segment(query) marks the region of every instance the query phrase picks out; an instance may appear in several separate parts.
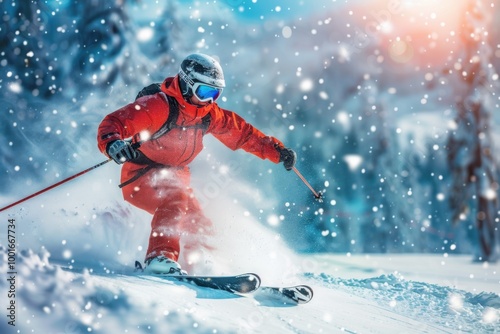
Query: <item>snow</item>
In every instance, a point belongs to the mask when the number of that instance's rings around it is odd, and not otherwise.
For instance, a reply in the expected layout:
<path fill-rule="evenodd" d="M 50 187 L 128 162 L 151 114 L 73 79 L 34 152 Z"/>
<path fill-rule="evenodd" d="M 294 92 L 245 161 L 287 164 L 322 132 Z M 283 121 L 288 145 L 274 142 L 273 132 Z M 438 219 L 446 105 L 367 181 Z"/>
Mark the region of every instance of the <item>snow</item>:
<path fill-rule="evenodd" d="M 2 195 L 13 200 L 88 167 L 87 162 L 98 163 L 101 156 L 95 145 L 96 128 L 104 115 L 130 102 L 141 88 L 175 73 L 183 56 L 198 51 L 218 57 L 225 71 L 227 87 L 218 104 L 236 112 L 267 134 L 275 136 L 298 153 L 298 167 L 317 191 L 327 190 L 325 203 L 337 203 L 319 208 L 309 202 L 310 194 L 297 179 L 246 154 L 231 152 L 210 137 L 205 141 L 213 160 L 225 164 L 231 159 L 237 161 L 240 171 L 236 178 L 246 178 L 248 184 L 232 184 L 216 190 L 230 193 L 242 208 L 281 235 L 285 243 L 296 243 L 295 250 L 344 252 L 400 250 L 440 252 L 441 240 L 433 231 L 446 234 L 457 246 L 455 253 L 479 252 L 475 225 L 475 203 L 468 203 L 472 210 L 463 213 L 463 224 L 450 224 L 450 186 L 452 182 L 446 146 L 453 131 L 457 129 L 459 137 L 471 142 L 476 133 L 456 121 L 456 100 L 463 94 L 456 76 L 464 68 L 459 21 L 466 0 L 443 4 L 405 2 L 401 8 L 393 8 L 398 2 L 376 1 L 316 1 L 312 3 L 294 0 L 273 4 L 262 1 L 223 1 L 215 2 L 146 0 L 107 4 L 110 10 L 102 11 L 100 1 L 82 2 L 49 2 L 43 11 L 34 3 L 26 7 L 17 2 L 2 2 L 6 22 L 18 8 L 28 11 L 21 19 L 9 21 L 13 51 L 0 53 L 0 97 L 10 112 L 3 114 L 2 139 L 8 144 L 0 148 L 2 154 L 0 179 L 6 185 Z M 391 45 L 403 39 L 413 47 L 411 62 L 398 63 L 391 60 Z M 489 110 L 493 121 L 491 125 L 492 143 L 498 142 L 498 115 L 493 104 Z M 492 72 L 499 58 L 495 45 L 485 44 L 492 55 Z M 467 148 L 458 152 L 457 158 L 462 164 L 473 157 Z M 491 181 L 491 186 L 478 193 L 489 198 L 499 195 Z M 498 81 L 498 73 L 490 73 L 492 100 L 498 96 L 493 84 Z M 210 196 L 211 188 L 200 182 L 199 193 L 203 199 Z M 327 230 L 333 232 L 336 238 L 316 238 Z M 206 171 L 206 161 L 200 161 L 197 173 Z M 417 229 L 405 229 L 403 225 L 410 220 Z M 393 30 L 388 32 L 385 19 L 389 19 Z M 373 207 L 380 208 L 375 220 L 372 211 Z M 490 32 L 493 41 L 498 33 L 493 28 Z M 404 208 L 396 215 L 393 207 Z M 282 217 L 277 225 L 273 216 Z M 108 178 L 117 179 L 117 171 Z M 119 200 L 120 193 L 110 194 Z M 313 222 L 304 227 L 304 221 Z"/>
<path fill-rule="evenodd" d="M 262 226 L 258 220 L 222 194 L 209 200 L 207 214 L 217 217 L 219 249 L 210 255 L 211 263 L 198 263 L 191 268 L 195 273 L 230 274 L 257 272 L 265 285 L 309 284 L 314 290 L 314 298 L 309 304 L 284 307 L 280 302 L 252 295 L 239 297 L 226 293 L 134 274 L 133 261 L 143 259 L 146 244 L 148 216 L 120 202 L 110 200 L 105 192 L 74 193 L 64 188 L 38 198 L 8 215 L 15 218 L 18 244 L 16 262 L 16 327 L 7 326 L 5 318 L 0 323 L 0 333 L 44 333 L 51 332 L 90 333 L 301 333 L 450 333 L 467 332 L 480 333 L 497 332 L 500 324 L 500 263 L 473 263 L 467 255 L 385 254 L 298 254 L 283 243 L 275 232 Z M 102 184 L 88 182 L 91 177 L 83 176 L 71 188 L 89 184 L 90 189 L 102 190 Z M 3 241 L 0 269 L 3 276 L 8 272 L 6 246 Z M 7 296 L 9 283 L 4 278 L 0 283 L 0 295 Z M 103 176 L 115 172 L 113 167 L 102 171 Z M 61 198 L 65 203 L 65 210 L 60 207 Z"/>
<path fill-rule="evenodd" d="M 96 128 L 103 116 L 131 101 L 142 87 L 176 72 L 182 57 L 197 50 L 220 58 L 228 85 L 220 102 L 222 107 L 234 110 L 266 133 L 277 137 L 298 152 L 298 167 L 316 190 L 326 191 L 322 206 L 294 174 L 242 152 L 231 152 L 211 137 L 205 139 L 206 150 L 192 165 L 194 191 L 207 215 L 216 223 L 215 250 L 180 258 L 181 265 L 192 273 L 222 275 L 256 271 L 266 285 L 310 284 L 316 293 L 309 304 L 293 307 L 254 295 L 244 297 L 136 275 L 132 271 L 134 260 L 144 260 L 151 216 L 125 203 L 118 186 L 120 167 L 111 163 L 2 213 L 0 235 L 0 333 L 392 333 L 500 333 L 500 263 L 471 261 L 479 248 L 473 203 L 459 215 L 461 221 L 452 226 L 449 202 L 454 179 L 446 154 L 451 132 L 465 142 L 485 142 L 487 135 L 477 134 L 457 118 L 457 100 L 471 95 L 477 103 L 484 100 L 484 124 L 491 127 L 491 144 L 500 142 L 498 103 L 498 30 L 499 6 L 484 0 L 486 12 L 495 17 L 488 27 L 476 21 L 485 42 L 476 50 L 462 40 L 460 19 L 469 0 L 404 1 L 402 7 L 390 7 L 398 1 L 262 1 L 107 1 L 48 1 L 42 9 L 38 2 L 0 1 L 4 22 L 0 34 L 6 48 L 0 51 L 0 98 L 3 108 L 0 136 L 6 145 L 0 145 L 0 204 L 6 205 L 104 160 L 95 144 Z M 460 83 L 460 73 L 477 62 L 489 69 L 486 84 L 473 96 Z M 492 200 L 498 197 L 499 186 L 481 177 L 477 195 Z M 464 167 L 472 157 L 470 146 L 459 143 L 455 167 Z M 15 302 L 15 327 L 8 325 L 11 302 Z M 9 218 L 15 225 L 15 242 L 7 226 Z M 8 249 L 15 247 L 17 258 L 11 264 Z M 468 66 L 466 51 L 478 54 Z M 497 157 L 500 148 L 492 146 L 490 156 Z M 498 254 L 498 208 L 495 246 Z"/>
<path fill-rule="evenodd" d="M 314 298 L 310 303 L 298 306 L 284 306 L 278 301 L 262 299 L 251 295 L 240 297 L 227 293 L 159 279 L 134 275 L 131 267 L 79 268 L 53 263 L 47 251 L 21 251 L 17 258 L 16 294 L 17 312 L 16 327 L 9 327 L 4 320 L 0 324 L 1 333 L 45 333 L 49 332 L 96 333 L 233 333 L 334 333 L 339 332 L 362 333 L 447 333 L 469 332 L 478 333 L 498 332 L 500 321 L 500 266 L 472 264 L 466 256 L 450 256 L 446 258 L 434 255 L 320 255 L 298 256 L 294 267 L 301 268 L 295 279 L 314 288 Z M 7 295 L 8 284 L 3 279 L 0 284 L 1 296 Z M 7 260 L 4 252 L 0 266 L 5 273 Z"/>
<path fill-rule="evenodd" d="M 273 230 L 265 227 L 243 207 L 234 202 L 229 191 L 207 199 L 206 211 L 210 218 L 216 217 L 218 249 L 200 263 L 190 266 L 193 273 L 230 274 L 257 272 L 265 285 L 309 284 L 314 290 L 314 298 L 310 303 L 298 306 L 284 306 L 281 302 L 256 295 L 239 297 L 226 293 L 134 274 L 133 261 L 143 259 L 147 241 L 149 216 L 109 196 L 117 189 L 95 181 L 87 174 L 68 186 L 55 189 L 10 212 L 7 217 L 15 219 L 17 241 L 16 245 L 15 278 L 16 327 L 11 327 L 4 318 L 0 325 L 1 333 L 166 333 L 341 333 L 450 333 L 467 332 L 480 333 L 497 332 L 500 324 L 500 263 L 473 263 L 469 255 L 389 254 L 298 254 L 285 244 Z M 0 271 L 5 278 L 10 271 L 7 266 L 6 235 L 2 233 Z M 117 166 L 109 165 L 100 172 L 100 177 L 113 179 Z M 221 185 L 245 188 L 245 182 L 231 178 Z M 7 296 L 11 284 L 3 278 L 0 282 L 0 295 Z M 86 193 L 74 192 L 84 186 L 91 190 Z M 225 168 L 220 168 L 229 177 L 235 177 Z M 210 174 L 205 174 L 205 181 L 212 179 Z"/>

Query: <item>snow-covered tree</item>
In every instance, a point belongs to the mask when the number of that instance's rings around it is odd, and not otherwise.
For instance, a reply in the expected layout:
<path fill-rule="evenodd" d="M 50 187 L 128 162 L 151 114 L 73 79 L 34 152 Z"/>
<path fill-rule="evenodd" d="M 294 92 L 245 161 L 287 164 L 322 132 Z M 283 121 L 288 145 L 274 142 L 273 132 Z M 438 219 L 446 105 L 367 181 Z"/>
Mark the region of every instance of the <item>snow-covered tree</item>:
<path fill-rule="evenodd" d="M 402 155 L 402 148 L 399 143 L 394 127 L 388 124 L 386 107 L 382 101 L 376 78 L 365 81 L 362 90 L 362 98 L 364 102 L 364 111 L 358 132 L 361 137 L 362 145 L 359 150 L 365 160 L 361 167 L 363 171 L 362 185 L 364 206 L 368 209 L 363 226 L 364 252 L 382 252 L 415 251 L 414 246 L 418 237 L 414 227 L 413 211 L 415 212 L 411 189 L 413 185 L 408 183 L 408 171 L 410 167 Z"/>
<path fill-rule="evenodd" d="M 175 5 L 161 6 L 139 20 L 131 20 L 129 14 L 134 7 L 146 5 L 136 0 L 112 1 L 91 0 L 66 2 L 14 1 L 0 1 L 0 10 L 3 19 L 0 23 L 0 70 L 0 100 L 6 111 L 2 113 L 1 138 L 6 144 L 0 148 L 0 178 L 6 186 L 5 190 L 12 186 L 22 187 L 40 182 L 47 183 L 42 179 L 47 176 L 49 182 L 54 180 L 54 174 L 60 177 L 83 167 L 76 166 L 79 158 L 96 153 L 95 142 L 95 123 L 101 119 L 103 114 L 132 100 L 140 88 L 154 80 L 162 80 L 165 76 L 164 71 L 154 71 L 160 66 L 168 63 L 172 52 L 172 34 L 176 31 Z M 111 99 L 88 99 L 93 95 L 105 94 L 109 96 L 112 91 L 118 98 Z M 41 150 L 38 142 L 51 143 L 55 148 Z M 150 73 L 159 74 L 154 79 L 150 77 Z"/>
<path fill-rule="evenodd" d="M 498 89 L 493 80 L 494 70 L 491 61 L 492 50 L 488 41 L 488 27 L 491 21 L 489 11 L 480 0 L 471 0 L 468 10 L 465 14 L 462 24 L 461 38 L 464 46 L 462 55 L 456 62 L 457 75 L 460 79 L 456 91 L 457 99 L 455 125 L 450 134 L 448 145 L 450 167 L 453 174 L 453 182 L 450 199 L 454 222 L 467 219 L 475 220 L 479 237 L 479 254 L 476 260 L 485 261 L 494 261 L 498 258 L 499 214 L 497 167 L 495 159 L 491 134 L 491 115 L 493 108 L 492 99 Z"/>
<path fill-rule="evenodd" d="M 47 98 L 54 94 L 59 87 L 58 83 L 60 68 L 55 57 L 49 56 L 55 45 L 46 35 L 47 26 L 50 22 L 47 5 L 31 1 L 19 1 L 15 2 L 3 1 L 0 4 L 0 12 L 3 18 L 0 24 L 0 40 L 1 50 L 0 59 L 7 76 L 2 80 L 7 89 L 2 89 L 2 95 L 17 95 L 22 96 L 25 91 L 29 96 Z"/>

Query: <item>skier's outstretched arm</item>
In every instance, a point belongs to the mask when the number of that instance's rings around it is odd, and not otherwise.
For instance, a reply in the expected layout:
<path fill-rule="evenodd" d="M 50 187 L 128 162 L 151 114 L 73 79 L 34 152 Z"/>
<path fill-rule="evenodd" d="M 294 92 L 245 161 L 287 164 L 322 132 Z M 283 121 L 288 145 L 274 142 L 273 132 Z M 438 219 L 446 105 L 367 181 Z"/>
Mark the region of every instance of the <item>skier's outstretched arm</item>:
<path fill-rule="evenodd" d="M 294 151 L 285 147 L 281 141 L 274 137 L 266 135 L 246 121 L 234 112 L 221 108 L 215 107 L 212 113 L 212 121 L 208 131 L 229 148 L 233 150 L 242 149 L 257 156 L 262 159 L 267 159 L 275 163 L 283 162 L 286 169 L 291 170 L 296 161 L 296 155 Z"/>

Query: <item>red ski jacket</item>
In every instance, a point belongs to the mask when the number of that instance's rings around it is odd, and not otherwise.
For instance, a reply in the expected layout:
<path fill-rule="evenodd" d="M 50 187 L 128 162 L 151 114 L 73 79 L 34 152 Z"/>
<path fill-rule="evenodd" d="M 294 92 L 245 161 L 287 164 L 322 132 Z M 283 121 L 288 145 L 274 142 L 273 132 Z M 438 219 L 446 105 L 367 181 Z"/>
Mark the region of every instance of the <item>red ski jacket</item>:
<path fill-rule="evenodd" d="M 202 138 L 204 134 L 210 133 L 232 150 L 242 149 L 264 159 L 268 159 L 275 163 L 279 163 L 279 154 L 276 145 L 282 148 L 283 144 L 275 138 L 265 135 L 234 112 L 221 108 L 215 102 L 201 108 L 187 103 L 182 96 L 178 81 L 178 76 L 166 79 L 162 84 L 160 93 L 144 96 L 106 116 L 101 123 L 98 129 L 98 147 L 106 155 L 106 147 L 109 142 L 119 139 L 132 138 L 133 143 L 155 134 L 167 120 L 170 108 L 166 94 L 174 98 L 178 103 L 179 114 L 174 127 L 165 134 L 156 139 L 150 139 L 143 142 L 139 149 L 148 159 L 160 165 L 180 167 L 186 166 L 198 155 L 203 148 Z M 201 126 L 203 117 L 210 113 L 210 122 L 207 129 Z M 134 163 L 127 162 L 125 165 Z"/>

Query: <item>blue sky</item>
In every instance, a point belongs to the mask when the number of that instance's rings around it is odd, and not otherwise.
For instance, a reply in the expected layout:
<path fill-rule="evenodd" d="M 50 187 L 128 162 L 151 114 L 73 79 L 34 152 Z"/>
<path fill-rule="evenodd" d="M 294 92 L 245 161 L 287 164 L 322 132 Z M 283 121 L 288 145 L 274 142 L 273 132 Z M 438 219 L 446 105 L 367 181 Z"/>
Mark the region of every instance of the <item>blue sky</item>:
<path fill-rule="evenodd" d="M 317 0 L 313 1 L 309 0 L 228 0 L 212 0 L 205 2 L 208 4 L 212 2 L 224 5 L 233 11 L 239 17 L 249 20 L 261 20 L 262 16 L 264 19 L 279 18 L 285 19 L 293 17 L 300 17 L 327 7 L 335 6 L 336 4 L 349 2 L 346 0 Z M 204 1 L 192 0 L 179 0 L 179 3 L 189 5 L 197 3 L 205 3 Z"/>

